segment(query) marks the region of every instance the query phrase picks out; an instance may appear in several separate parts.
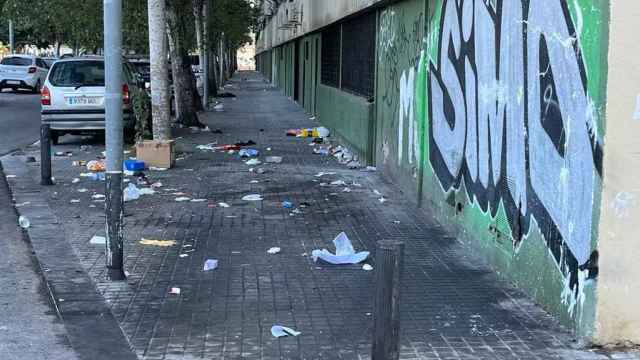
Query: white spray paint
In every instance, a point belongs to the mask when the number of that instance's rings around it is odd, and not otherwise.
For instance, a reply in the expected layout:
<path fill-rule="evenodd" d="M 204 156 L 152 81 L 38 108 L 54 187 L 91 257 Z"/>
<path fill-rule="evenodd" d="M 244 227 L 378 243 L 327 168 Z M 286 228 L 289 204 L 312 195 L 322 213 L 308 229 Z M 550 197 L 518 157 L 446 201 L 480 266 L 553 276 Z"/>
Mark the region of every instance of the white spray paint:
<path fill-rule="evenodd" d="M 403 71 L 400 80 L 399 115 L 398 130 L 398 164 L 402 163 L 404 155 L 404 125 L 405 119 L 407 119 L 408 125 L 408 161 L 411 165 L 414 161 L 416 153 L 415 149 L 417 137 L 417 124 L 415 124 L 415 114 L 414 110 L 415 98 L 415 70 L 412 66 L 408 71 Z"/>

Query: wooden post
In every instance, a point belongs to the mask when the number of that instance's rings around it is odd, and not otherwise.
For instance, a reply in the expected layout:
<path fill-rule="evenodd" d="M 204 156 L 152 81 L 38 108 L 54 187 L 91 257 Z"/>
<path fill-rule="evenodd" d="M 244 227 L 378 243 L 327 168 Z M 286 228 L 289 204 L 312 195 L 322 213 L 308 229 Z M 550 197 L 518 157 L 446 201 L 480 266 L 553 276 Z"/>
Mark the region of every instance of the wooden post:
<path fill-rule="evenodd" d="M 41 185 L 53 185 L 52 178 L 51 150 L 51 134 L 50 125 L 44 124 L 41 127 L 40 139 L 41 157 Z"/>
<path fill-rule="evenodd" d="M 384 240 L 378 242 L 376 253 L 376 271 L 375 275 L 376 283 L 374 311 L 374 326 L 372 356 L 372 360 L 398 360 L 400 351 L 399 341 L 400 321 L 399 303 L 400 299 L 400 287 L 403 265 L 404 243 L 399 241 Z"/>

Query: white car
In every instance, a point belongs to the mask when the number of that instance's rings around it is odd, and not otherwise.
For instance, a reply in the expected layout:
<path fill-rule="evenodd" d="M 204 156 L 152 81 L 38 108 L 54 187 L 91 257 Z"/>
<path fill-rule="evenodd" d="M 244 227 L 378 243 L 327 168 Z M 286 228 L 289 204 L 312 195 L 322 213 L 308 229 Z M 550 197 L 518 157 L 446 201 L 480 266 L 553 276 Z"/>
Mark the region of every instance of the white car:
<path fill-rule="evenodd" d="M 42 123 L 50 125 L 51 133 L 51 139 L 54 145 L 58 143 L 59 137 L 68 134 L 98 133 L 105 130 L 105 66 L 103 57 L 87 57 L 85 58 L 67 58 L 56 61 L 53 65 L 42 89 L 41 98 L 42 112 Z M 132 101 L 133 94 L 141 94 L 147 96 L 143 89 L 144 83 L 131 64 L 123 59 L 123 82 L 122 86 L 123 104 L 123 122 L 126 137 L 130 139 L 135 132 L 135 119 Z M 141 90 L 134 93 L 134 87 Z"/>
<path fill-rule="evenodd" d="M 43 59 L 30 55 L 11 55 L 4 58 L 0 61 L 0 92 L 5 88 L 10 88 L 14 90 L 21 89 L 30 89 L 35 93 L 39 93 L 44 83 L 48 73 L 49 68 Z"/>

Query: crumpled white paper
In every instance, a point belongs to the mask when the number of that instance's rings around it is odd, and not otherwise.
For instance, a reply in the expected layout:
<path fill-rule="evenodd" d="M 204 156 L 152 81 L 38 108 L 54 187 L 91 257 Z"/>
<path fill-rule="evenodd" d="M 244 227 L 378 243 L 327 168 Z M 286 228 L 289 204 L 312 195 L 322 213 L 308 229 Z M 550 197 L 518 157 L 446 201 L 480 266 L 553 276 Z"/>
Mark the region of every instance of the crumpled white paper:
<path fill-rule="evenodd" d="M 301 332 L 299 332 L 287 327 L 278 325 L 274 325 L 271 329 L 271 332 L 273 336 L 279 338 L 279 337 L 292 336 L 297 336 L 301 334 Z"/>
<path fill-rule="evenodd" d="M 319 258 L 331 264 L 356 264 L 366 260 L 370 253 L 366 251 L 356 253 L 350 240 L 344 232 L 341 232 L 333 241 L 336 248 L 336 253 L 334 254 L 325 249 L 312 251 L 312 258 L 316 263 Z"/>

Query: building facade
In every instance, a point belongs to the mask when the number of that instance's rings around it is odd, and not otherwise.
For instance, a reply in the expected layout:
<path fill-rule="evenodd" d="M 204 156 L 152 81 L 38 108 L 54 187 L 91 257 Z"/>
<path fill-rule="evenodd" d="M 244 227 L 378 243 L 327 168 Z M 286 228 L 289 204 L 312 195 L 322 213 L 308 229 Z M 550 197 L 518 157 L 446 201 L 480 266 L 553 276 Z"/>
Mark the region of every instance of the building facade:
<path fill-rule="evenodd" d="M 640 343 L 640 314 L 634 307 L 640 288 L 638 284 L 640 243 L 633 229 L 634 219 L 640 218 L 640 66 L 640 45 L 633 39 L 634 19 L 640 16 L 640 3 L 632 1 L 568 0 L 531 1 L 527 0 L 265 0 L 256 46 L 256 68 L 347 144 L 365 162 L 376 167 L 412 195 L 418 205 L 431 208 L 432 216 L 488 261 L 501 276 L 515 283 L 586 342 L 597 344 Z"/>

